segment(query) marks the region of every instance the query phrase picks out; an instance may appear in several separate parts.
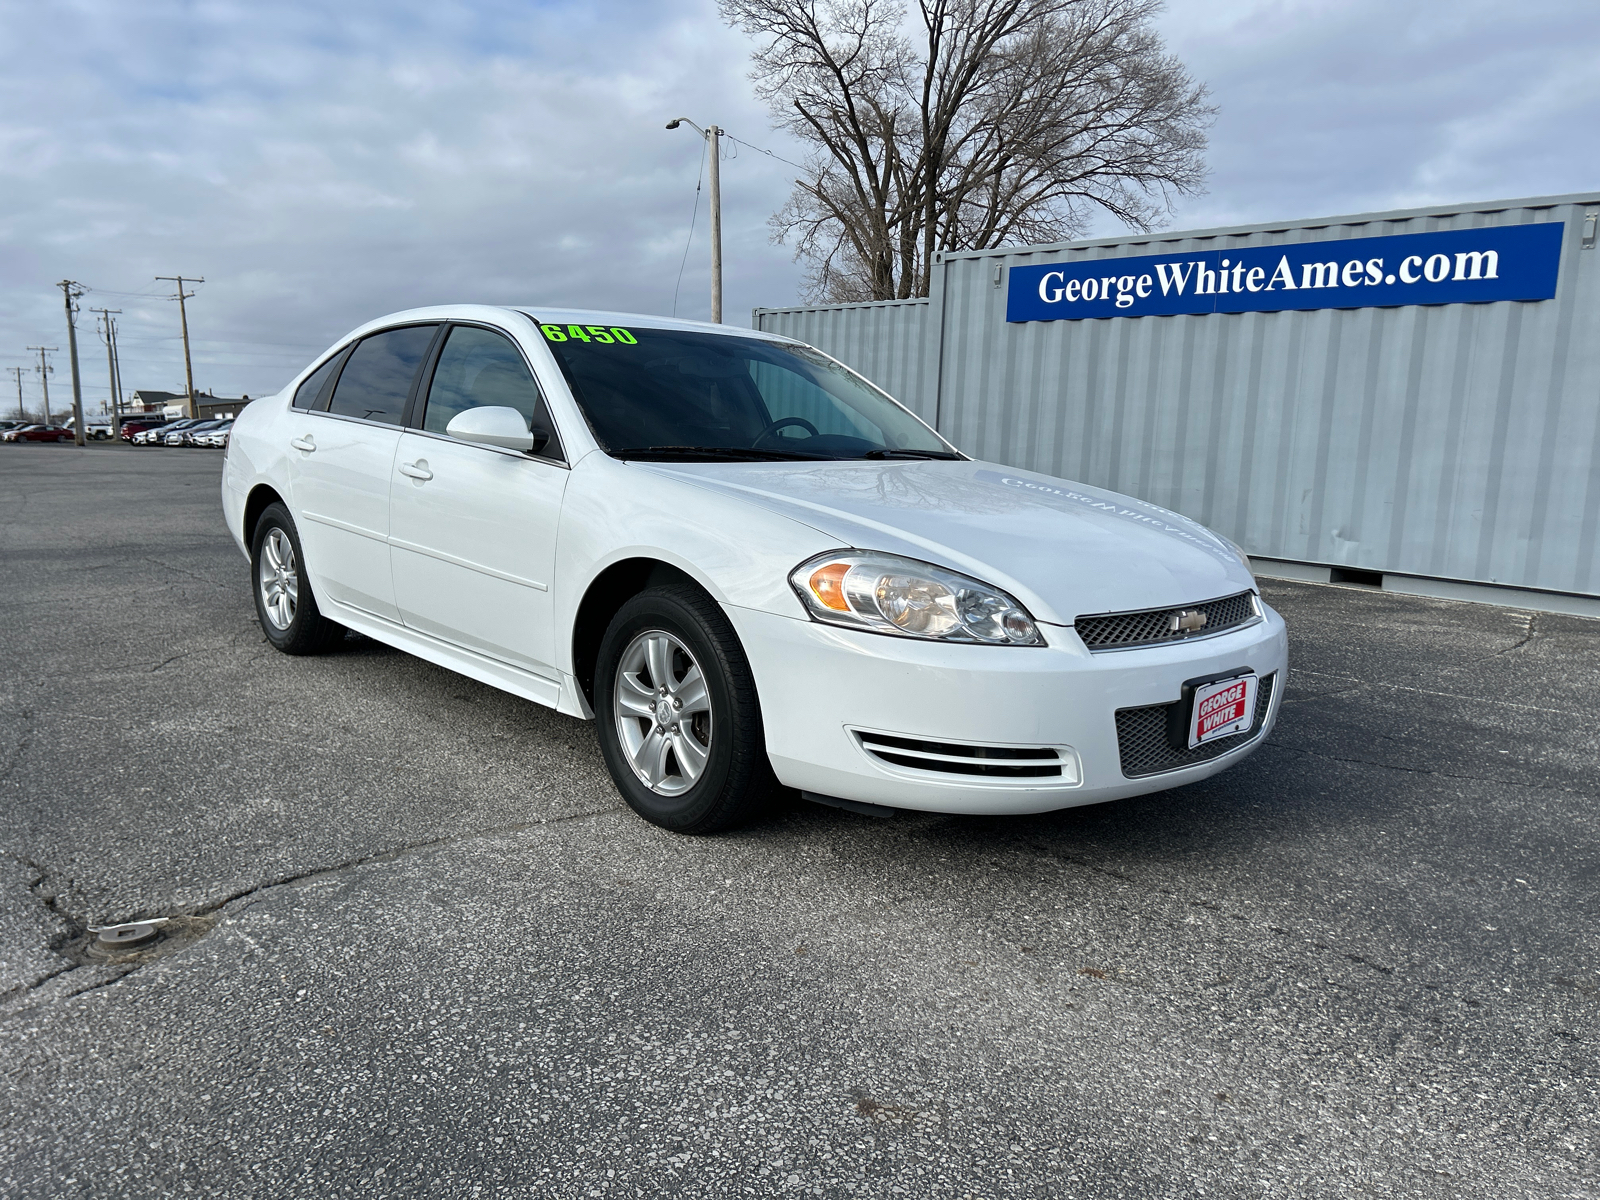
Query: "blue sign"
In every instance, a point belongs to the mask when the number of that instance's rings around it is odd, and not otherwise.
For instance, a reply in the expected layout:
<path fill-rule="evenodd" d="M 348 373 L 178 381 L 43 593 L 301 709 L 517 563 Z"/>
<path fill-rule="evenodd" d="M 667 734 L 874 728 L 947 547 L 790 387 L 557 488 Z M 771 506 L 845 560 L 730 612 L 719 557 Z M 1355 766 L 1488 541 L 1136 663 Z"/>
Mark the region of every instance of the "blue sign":
<path fill-rule="evenodd" d="M 1138 316 L 1544 300 L 1555 295 L 1564 224 L 1546 223 L 1130 257 L 1070 260 L 1047 264 L 1013 266 L 1009 272 L 1007 322 L 1021 322 Z"/>

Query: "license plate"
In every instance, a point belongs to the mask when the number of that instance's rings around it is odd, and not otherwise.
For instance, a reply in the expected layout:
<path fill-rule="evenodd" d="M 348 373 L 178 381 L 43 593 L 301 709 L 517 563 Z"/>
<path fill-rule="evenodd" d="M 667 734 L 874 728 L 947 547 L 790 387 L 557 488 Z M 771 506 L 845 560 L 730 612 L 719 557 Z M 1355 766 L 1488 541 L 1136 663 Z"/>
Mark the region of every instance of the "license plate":
<path fill-rule="evenodd" d="M 1191 749 L 1213 740 L 1248 730 L 1253 722 L 1259 677 L 1252 673 L 1197 686 L 1194 691 L 1188 734 L 1188 744 Z"/>

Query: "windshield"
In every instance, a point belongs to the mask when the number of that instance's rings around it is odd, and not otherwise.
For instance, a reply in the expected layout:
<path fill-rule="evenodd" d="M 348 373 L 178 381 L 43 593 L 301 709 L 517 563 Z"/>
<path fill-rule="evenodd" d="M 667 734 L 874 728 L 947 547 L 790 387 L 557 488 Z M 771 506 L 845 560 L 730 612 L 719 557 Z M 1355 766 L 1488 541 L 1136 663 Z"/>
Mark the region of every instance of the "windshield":
<path fill-rule="evenodd" d="M 742 336 L 665 329 L 541 324 L 540 328 L 599 441 L 608 453 L 623 458 L 785 460 L 887 458 L 959 458 L 952 448 L 896 402 L 814 350 Z"/>

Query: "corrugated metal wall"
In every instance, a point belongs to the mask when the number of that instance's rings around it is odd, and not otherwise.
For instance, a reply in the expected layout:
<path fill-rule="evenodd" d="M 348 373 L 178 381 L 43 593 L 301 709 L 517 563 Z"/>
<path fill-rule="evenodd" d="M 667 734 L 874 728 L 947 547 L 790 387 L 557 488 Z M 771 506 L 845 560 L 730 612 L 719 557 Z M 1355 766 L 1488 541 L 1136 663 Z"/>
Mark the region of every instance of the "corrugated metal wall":
<path fill-rule="evenodd" d="M 923 365 L 890 389 L 972 455 L 1111 488 L 1181 511 L 1230 536 L 1254 555 L 1408 574 L 1600 595 L 1600 250 L 1582 248 L 1585 217 L 1600 206 L 1598 194 L 952 256 L 936 269 L 920 355 L 907 349 L 916 333 L 895 328 L 896 361 Z M 1566 222 L 1557 297 L 1549 301 L 1264 313 L 1187 315 L 1006 324 L 1004 275 L 996 267 L 1548 221 Z M 866 305 L 758 312 L 757 326 L 810 341 L 875 379 L 883 361 Z"/>
<path fill-rule="evenodd" d="M 933 362 L 926 357 L 929 347 L 925 340 L 928 299 L 778 310 L 755 309 L 752 326 L 811 344 L 852 367 L 930 422 L 934 418 Z"/>

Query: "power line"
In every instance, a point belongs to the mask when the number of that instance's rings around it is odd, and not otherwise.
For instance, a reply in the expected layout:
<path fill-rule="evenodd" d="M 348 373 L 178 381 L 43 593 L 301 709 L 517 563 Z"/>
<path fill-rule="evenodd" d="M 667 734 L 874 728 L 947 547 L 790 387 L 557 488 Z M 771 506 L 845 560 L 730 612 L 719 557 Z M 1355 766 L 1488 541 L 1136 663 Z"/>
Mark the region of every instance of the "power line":
<path fill-rule="evenodd" d="M 692 239 L 697 219 L 699 201 L 707 152 L 707 146 L 703 144 L 694 202 L 688 236 L 675 287 L 672 314 L 675 318 L 679 293 L 688 255 L 692 244 Z"/>
<path fill-rule="evenodd" d="M 158 299 L 163 298 L 158 291 L 129 292 L 106 289 L 90 289 L 99 295 L 104 295 L 150 299 Z"/>
<path fill-rule="evenodd" d="M 808 170 L 805 166 L 794 162 L 763 148 L 754 145 L 725 132 L 724 136 L 731 141 L 803 171 Z"/>

